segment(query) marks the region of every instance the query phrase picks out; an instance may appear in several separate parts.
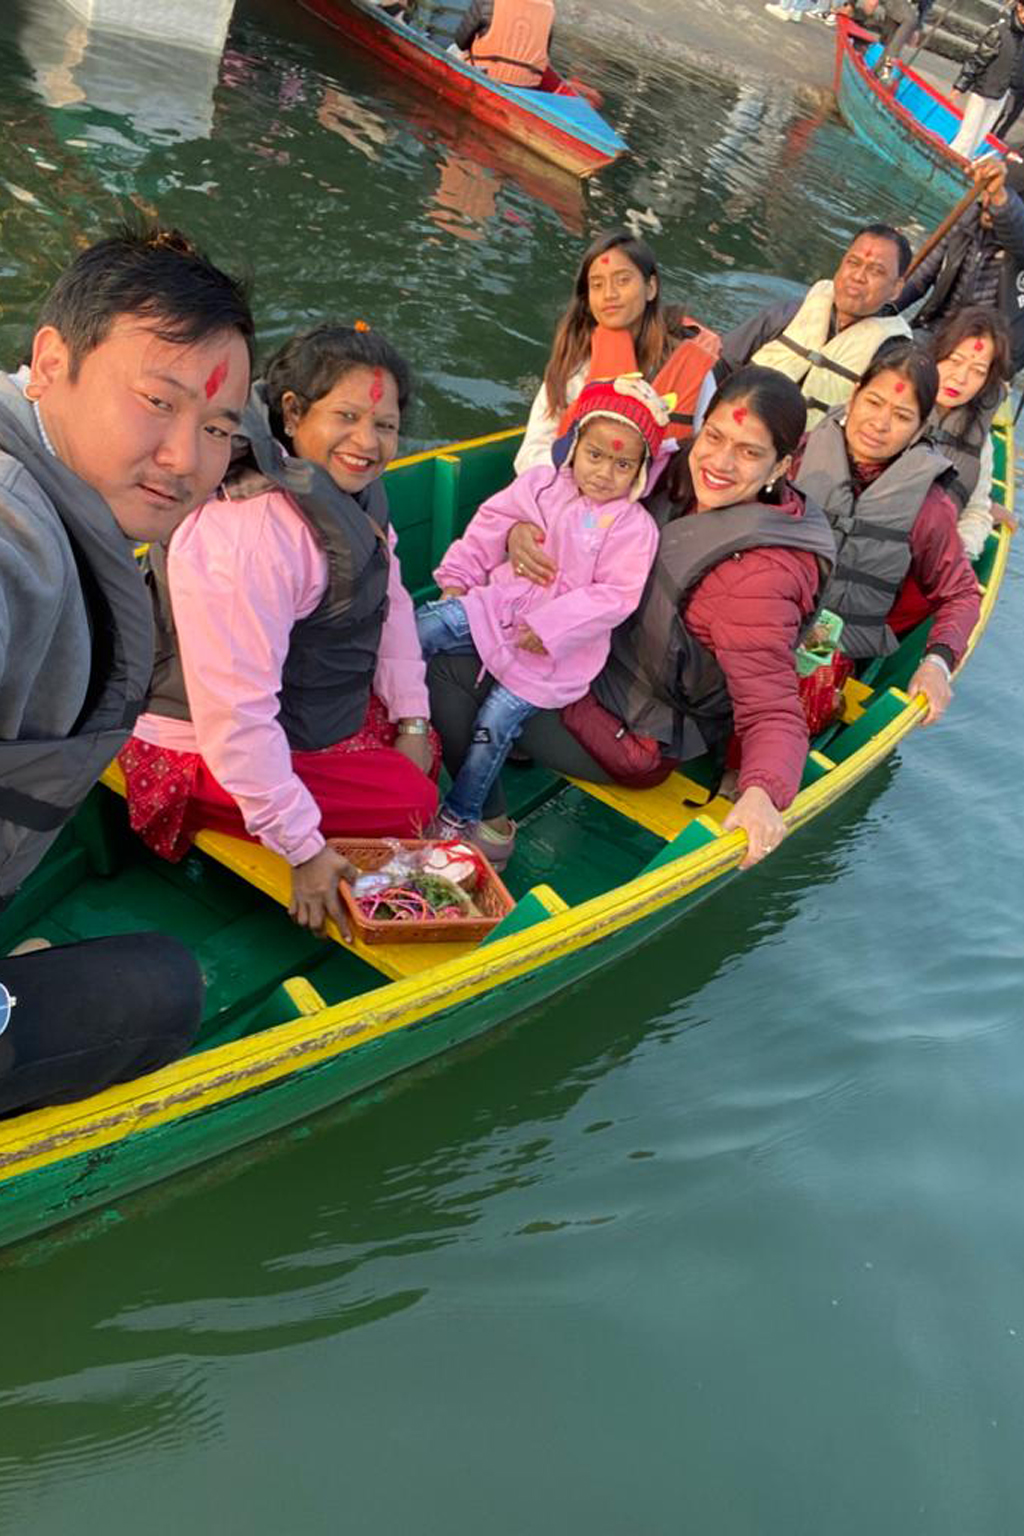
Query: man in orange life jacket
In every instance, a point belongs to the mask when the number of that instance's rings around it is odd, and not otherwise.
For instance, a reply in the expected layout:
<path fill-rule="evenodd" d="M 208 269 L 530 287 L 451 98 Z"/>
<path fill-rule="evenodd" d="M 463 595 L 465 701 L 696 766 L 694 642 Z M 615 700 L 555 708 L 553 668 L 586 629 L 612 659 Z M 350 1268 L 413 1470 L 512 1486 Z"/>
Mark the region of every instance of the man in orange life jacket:
<path fill-rule="evenodd" d="M 495 82 L 521 88 L 538 88 L 549 66 L 549 54 L 554 18 L 554 0 L 473 0 L 455 34 L 455 45 L 471 62 Z"/>

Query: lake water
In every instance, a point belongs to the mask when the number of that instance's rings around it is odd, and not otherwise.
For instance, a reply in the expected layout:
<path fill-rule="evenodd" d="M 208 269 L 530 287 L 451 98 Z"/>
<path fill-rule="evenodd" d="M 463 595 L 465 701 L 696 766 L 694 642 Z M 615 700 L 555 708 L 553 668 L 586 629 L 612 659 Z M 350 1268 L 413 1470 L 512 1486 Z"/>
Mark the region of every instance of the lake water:
<path fill-rule="evenodd" d="M 104 1532 L 505 1536 L 1016 1536 L 1024 1526 L 1024 1319 L 1021 736 L 1022 562 L 1016 549 L 997 614 L 940 728 L 920 733 L 836 809 L 629 964 L 373 1096 L 0 1261 L 0 1526 L 33 1536 Z M 51 0 L 6 0 L 0 47 L 0 348 L 17 362 L 41 295 L 73 249 L 136 204 L 192 231 L 225 263 L 252 269 L 264 345 L 323 314 L 366 319 L 401 343 L 420 378 L 408 447 L 465 437 L 521 420 L 588 232 L 627 219 L 656 244 L 668 293 L 719 327 L 831 270 L 848 234 L 865 219 L 890 218 L 918 235 L 943 213 L 787 86 L 626 58 L 564 29 L 575 70 L 601 89 L 634 154 L 586 189 L 509 163 L 508 151 L 452 120 L 286 1 L 240 0 L 220 59 L 88 34 Z"/>

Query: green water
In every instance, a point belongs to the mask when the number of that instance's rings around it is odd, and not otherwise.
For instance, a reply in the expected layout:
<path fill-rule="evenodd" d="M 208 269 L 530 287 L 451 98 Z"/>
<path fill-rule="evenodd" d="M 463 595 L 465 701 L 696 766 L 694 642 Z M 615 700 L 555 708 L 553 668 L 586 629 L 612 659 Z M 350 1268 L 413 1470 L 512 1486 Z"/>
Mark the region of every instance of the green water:
<path fill-rule="evenodd" d="M 631 963 L 382 1093 L 0 1260 L 0 1524 L 13 1533 L 421 1533 L 560 1536 L 1008 1536 L 1024 1528 L 1024 1287 L 1021 948 L 1021 558 L 1015 550 L 1000 609 L 940 729 L 920 733 L 838 808 Z M 662 258 L 668 290 L 713 324 L 728 324 L 777 294 L 828 271 L 851 228 L 874 216 L 926 227 L 940 210 L 775 82 L 740 87 L 684 67 L 634 66 L 566 33 L 577 68 L 602 89 L 634 155 L 585 191 L 510 176 L 496 149 L 443 127 L 426 103 L 288 5 L 240 0 L 223 60 L 203 71 L 154 46 L 86 41 L 51 0 L 7 0 L 0 37 L 0 345 L 15 361 L 47 284 L 74 246 L 134 200 L 195 231 L 223 260 L 252 266 L 262 335 L 268 345 L 322 312 L 369 319 L 404 345 L 421 379 L 409 445 L 465 436 L 520 420 L 586 231 L 627 216 L 642 219 Z"/>

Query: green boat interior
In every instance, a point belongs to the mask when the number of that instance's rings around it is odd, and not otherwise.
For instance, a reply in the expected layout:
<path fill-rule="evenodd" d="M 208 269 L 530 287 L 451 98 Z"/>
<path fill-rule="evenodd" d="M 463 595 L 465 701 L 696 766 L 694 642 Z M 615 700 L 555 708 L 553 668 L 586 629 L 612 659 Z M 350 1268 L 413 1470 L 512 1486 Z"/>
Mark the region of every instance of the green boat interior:
<path fill-rule="evenodd" d="M 315 937 L 292 923 L 285 912 L 290 880 L 284 862 L 257 846 L 219 834 L 202 833 L 194 850 L 177 866 L 152 855 L 129 829 L 124 801 L 110 786 L 99 786 L 0 919 L 0 944 L 4 952 L 30 935 L 58 943 L 150 928 L 176 934 L 196 952 L 207 982 L 206 1018 L 193 1051 L 202 1051 L 385 986 L 392 978 L 416 975 L 466 950 L 466 946 L 414 943 L 355 948 Z M 713 797 L 718 774 L 710 761 L 698 760 L 654 790 L 634 791 L 569 782 L 535 766 L 508 765 L 504 772 L 511 813 L 519 825 L 517 849 L 504 878 L 517 904 L 485 944 L 615 888 L 716 838 L 729 803 Z M 435 594 L 430 572 L 479 503 L 510 480 L 519 431 L 402 460 L 388 472 L 387 486 L 407 584 L 417 602 Z M 825 777 L 906 707 L 903 691 L 922 652 L 926 625 L 906 638 L 897 653 L 847 684 L 844 719 L 814 743 L 805 768 L 805 786 Z M 994 495 L 1005 491 L 1006 439 L 997 431 Z M 998 542 L 993 536 L 975 569 L 983 586 L 991 573 Z"/>

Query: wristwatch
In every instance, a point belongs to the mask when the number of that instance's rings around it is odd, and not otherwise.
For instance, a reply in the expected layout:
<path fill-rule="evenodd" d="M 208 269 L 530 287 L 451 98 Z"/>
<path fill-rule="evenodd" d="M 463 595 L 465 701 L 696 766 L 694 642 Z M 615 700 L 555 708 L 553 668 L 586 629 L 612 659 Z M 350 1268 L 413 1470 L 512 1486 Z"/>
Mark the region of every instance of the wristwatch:
<path fill-rule="evenodd" d="M 426 736 L 429 731 L 429 720 L 422 717 L 408 717 L 400 720 L 397 724 L 397 735 L 419 735 Z"/>

